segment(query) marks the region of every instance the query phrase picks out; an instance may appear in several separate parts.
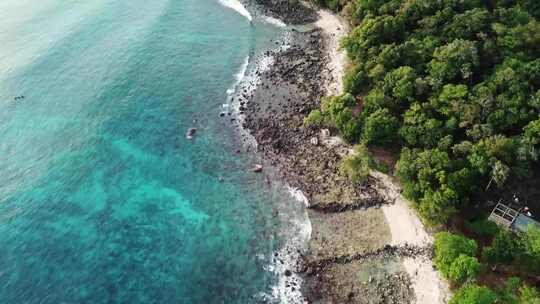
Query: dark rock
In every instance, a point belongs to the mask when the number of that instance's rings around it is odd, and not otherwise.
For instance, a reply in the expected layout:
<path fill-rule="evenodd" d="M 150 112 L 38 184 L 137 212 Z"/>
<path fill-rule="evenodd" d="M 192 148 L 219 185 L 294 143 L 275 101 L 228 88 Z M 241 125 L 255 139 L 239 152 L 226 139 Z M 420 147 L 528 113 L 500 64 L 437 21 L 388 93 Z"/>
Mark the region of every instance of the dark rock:
<path fill-rule="evenodd" d="M 263 171 L 263 166 L 259 164 L 256 164 L 252 169 L 253 172 L 259 173 Z"/>
<path fill-rule="evenodd" d="M 197 131 L 197 129 L 195 128 L 189 128 L 187 132 L 186 133 L 186 138 L 188 139 L 192 139 L 196 133 Z"/>

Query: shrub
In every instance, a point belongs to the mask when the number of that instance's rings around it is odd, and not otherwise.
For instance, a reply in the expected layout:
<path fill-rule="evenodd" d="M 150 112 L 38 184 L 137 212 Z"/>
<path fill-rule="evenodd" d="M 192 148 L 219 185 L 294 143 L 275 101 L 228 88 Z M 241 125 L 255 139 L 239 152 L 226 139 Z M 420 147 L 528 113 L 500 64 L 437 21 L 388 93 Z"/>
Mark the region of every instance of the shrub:
<path fill-rule="evenodd" d="M 498 226 L 494 223 L 485 219 L 482 219 L 470 222 L 466 222 L 466 227 L 476 234 L 480 236 L 492 236 L 496 235 L 499 230 Z"/>
<path fill-rule="evenodd" d="M 370 115 L 365 119 L 362 138 L 366 144 L 370 144 L 385 145 L 390 144 L 397 136 L 397 131 L 399 128 L 399 121 L 393 116 L 390 113 L 387 109 L 379 109 Z"/>
<path fill-rule="evenodd" d="M 340 96 L 328 97 L 323 98 L 321 108 L 322 113 L 328 118 L 328 122 L 340 131 L 344 139 L 350 142 L 356 141 L 359 137 L 361 126 L 360 122 L 353 114 L 351 107 L 356 104 L 356 99 L 350 94 L 345 94 Z"/>
<path fill-rule="evenodd" d="M 353 153 L 343 159 L 340 168 L 340 172 L 348 177 L 349 180 L 356 184 L 364 182 L 368 177 L 371 164 L 371 158 L 368 151 L 364 145 L 357 145 L 355 148 Z"/>
<path fill-rule="evenodd" d="M 474 279 L 480 270 L 480 264 L 476 258 L 464 255 L 461 255 L 453 261 L 449 269 L 448 278 L 457 283 L 461 284 L 470 279 Z"/>
<path fill-rule="evenodd" d="M 479 286 L 475 284 L 471 284 L 461 288 L 457 291 L 449 302 L 449 304 L 492 304 L 496 302 L 497 296 L 493 291 L 488 288 L 483 286 Z"/>
<path fill-rule="evenodd" d="M 475 241 L 459 235 L 446 232 L 440 232 L 435 235 L 434 249 L 435 253 L 434 264 L 444 276 L 451 279 L 455 278 L 458 283 L 463 278 L 468 278 L 469 274 L 476 274 L 478 270 L 471 259 L 467 259 L 464 257 L 473 257 L 475 254 L 477 249 L 477 245 Z"/>
<path fill-rule="evenodd" d="M 521 285 L 521 281 L 519 278 L 515 277 L 511 277 L 509 278 L 508 278 L 504 288 L 498 291 L 498 301 L 499 303 L 510 304 L 518 304 L 518 296 L 517 294 L 519 289 Z"/>
<path fill-rule="evenodd" d="M 318 126 L 322 124 L 323 124 L 324 118 L 323 114 L 322 113 L 319 109 L 314 109 L 316 110 L 311 111 L 309 115 L 308 116 L 304 118 L 304 124 L 307 125 L 311 125 Z"/>
<path fill-rule="evenodd" d="M 419 212 L 428 223 L 434 225 L 447 222 L 450 217 L 456 212 L 455 203 L 457 196 L 456 192 L 452 189 L 445 185 L 442 185 L 437 191 L 427 191 L 424 196 L 420 201 L 418 208 Z"/>
<path fill-rule="evenodd" d="M 533 288 L 526 286 L 522 286 L 519 290 L 519 304 L 540 304 L 540 296 L 538 291 L 534 288 Z"/>
<path fill-rule="evenodd" d="M 442 151 L 438 149 L 426 150 L 412 149 L 403 149 L 401 153 L 400 158 L 396 165 L 396 174 L 404 184 L 404 195 L 408 198 L 416 202 L 419 212 L 428 223 L 433 224 L 438 224 L 445 223 L 456 211 L 456 206 L 458 202 L 465 202 L 466 193 L 471 189 L 470 183 L 472 180 L 470 172 L 466 168 L 456 171 L 453 167 L 456 165 L 451 161 L 450 156 L 446 151 Z"/>
<path fill-rule="evenodd" d="M 343 88 L 345 92 L 353 94 L 357 94 L 361 92 L 362 87 L 366 85 L 367 77 L 363 69 L 364 67 L 361 65 L 354 65 L 348 68 L 343 78 Z"/>
<path fill-rule="evenodd" d="M 523 252 L 521 258 L 521 264 L 525 267 L 530 271 L 536 273 L 540 273 L 540 230 L 531 224 L 526 231 L 522 236 L 520 241 Z"/>
<path fill-rule="evenodd" d="M 519 247 L 515 238 L 515 237 L 508 232 L 504 230 L 500 230 L 494 238 L 490 246 L 483 249 L 482 257 L 486 261 L 491 264 L 510 264 L 519 253 Z"/>

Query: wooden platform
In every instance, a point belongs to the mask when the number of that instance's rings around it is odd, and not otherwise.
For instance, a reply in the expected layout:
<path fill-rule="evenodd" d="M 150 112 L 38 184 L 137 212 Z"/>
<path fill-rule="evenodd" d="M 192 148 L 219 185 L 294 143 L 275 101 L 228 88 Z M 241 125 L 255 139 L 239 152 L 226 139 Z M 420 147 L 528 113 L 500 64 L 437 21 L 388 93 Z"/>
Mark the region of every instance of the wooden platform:
<path fill-rule="evenodd" d="M 508 229 L 510 229 L 513 224 L 520 213 L 516 210 L 509 207 L 501 203 L 498 203 L 491 213 L 488 219 L 493 222 Z"/>
<path fill-rule="evenodd" d="M 498 203 L 493 210 L 487 219 L 506 229 L 511 230 L 515 232 L 525 232 L 528 228 L 531 225 L 535 226 L 540 229 L 540 224 L 532 218 L 523 214 L 519 211 L 501 203 Z"/>

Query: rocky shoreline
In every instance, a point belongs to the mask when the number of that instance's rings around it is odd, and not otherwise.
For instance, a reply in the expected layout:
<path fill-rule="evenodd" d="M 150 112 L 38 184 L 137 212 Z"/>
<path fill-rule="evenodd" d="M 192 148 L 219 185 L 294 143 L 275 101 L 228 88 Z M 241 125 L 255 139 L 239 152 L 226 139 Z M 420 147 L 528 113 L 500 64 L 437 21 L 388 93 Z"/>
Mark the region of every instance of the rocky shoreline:
<path fill-rule="evenodd" d="M 257 10 L 266 16 L 269 16 L 281 20 L 287 24 L 294 25 L 311 23 L 315 22 L 318 18 L 316 11 L 312 9 L 306 9 L 306 5 L 300 1 L 294 0 L 247 0 L 248 5 L 253 5 L 257 6 Z"/>
<path fill-rule="evenodd" d="M 249 131 L 257 143 L 257 149 L 278 171 L 281 176 L 289 185 L 302 191 L 309 201 L 308 213 L 312 223 L 312 236 L 300 265 L 291 271 L 303 274 L 305 281 L 303 292 L 307 303 L 414 303 L 416 299 L 411 277 L 402 264 L 402 258 L 429 259 L 433 248 L 428 244 L 392 244 L 392 235 L 381 207 L 393 204 L 399 194 L 389 189 L 386 183 L 374 175 L 362 186 L 355 186 L 339 173 L 339 164 L 342 157 L 350 152 L 351 148 L 329 130 L 305 126 L 303 120 L 311 110 L 319 107 L 321 99 L 336 81 L 330 54 L 335 51 L 335 38 L 327 31 L 312 24 L 320 13 L 296 1 L 280 0 L 251 0 L 258 6 L 263 8 L 263 12 L 291 24 L 312 23 L 301 30 L 292 30 L 291 45 L 285 50 L 267 54 L 274 57 L 274 63 L 268 71 L 255 71 L 262 81 L 252 93 L 242 95 L 239 109 L 243 115 L 243 128 Z"/>

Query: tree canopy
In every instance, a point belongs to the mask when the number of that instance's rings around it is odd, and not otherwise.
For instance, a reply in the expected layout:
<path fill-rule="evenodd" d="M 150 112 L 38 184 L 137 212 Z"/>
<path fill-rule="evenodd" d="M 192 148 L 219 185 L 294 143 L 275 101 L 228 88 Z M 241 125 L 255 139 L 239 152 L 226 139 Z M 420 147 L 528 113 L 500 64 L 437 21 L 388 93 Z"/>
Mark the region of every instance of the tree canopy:
<path fill-rule="evenodd" d="M 465 286 L 457 291 L 449 302 L 449 304 L 492 304 L 496 302 L 497 296 L 493 291 L 486 287 L 473 284 Z"/>
<path fill-rule="evenodd" d="M 342 9 L 349 14 L 355 27 L 341 43 L 352 62 L 344 80 L 345 95 L 329 98 L 323 103 L 321 112 L 314 113 L 310 118 L 315 121 L 324 121 L 341 132 L 347 141 L 369 145 L 401 147 L 402 151 L 397 166 L 397 174 L 405 186 L 405 195 L 415 203 L 423 216 L 432 223 L 444 223 L 460 208 L 470 202 L 472 197 L 479 192 L 494 187 L 504 187 L 511 178 L 524 178 L 529 172 L 531 164 L 538 161 L 540 150 L 540 24 L 540 2 L 529 0 L 470 1 L 448 0 L 353 0 L 319 0 L 333 9 Z"/>
<path fill-rule="evenodd" d="M 475 241 L 462 236 L 446 232 L 441 232 L 435 235 L 434 251 L 435 253 L 434 263 L 438 270 L 446 277 L 457 283 L 464 283 L 466 280 L 475 278 L 480 269 L 480 265 L 475 256 L 477 245 Z"/>

